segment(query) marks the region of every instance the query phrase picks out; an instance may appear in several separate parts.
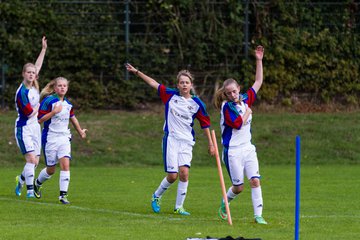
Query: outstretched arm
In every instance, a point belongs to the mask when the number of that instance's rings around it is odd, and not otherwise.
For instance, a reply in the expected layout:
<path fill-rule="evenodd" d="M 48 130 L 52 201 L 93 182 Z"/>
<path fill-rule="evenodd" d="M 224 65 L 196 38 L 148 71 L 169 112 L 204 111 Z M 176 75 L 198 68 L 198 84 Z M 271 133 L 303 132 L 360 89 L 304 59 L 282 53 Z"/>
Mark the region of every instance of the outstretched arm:
<path fill-rule="evenodd" d="M 83 129 L 81 128 L 79 123 L 76 117 L 74 116 L 70 118 L 70 120 L 72 123 L 74 127 L 78 133 L 81 138 L 84 139 L 86 138 L 86 133 L 87 129 Z"/>
<path fill-rule="evenodd" d="M 261 46 L 257 46 L 256 50 L 255 51 L 256 63 L 256 67 L 255 82 L 252 87 L 255 90 L 256 94 L 259 90 L 263 82 L 263 68 L 262 61 L 264 52 L 264 48 Z"/>
<path fill-rule="evenodd" d="M 38 75 L 41 69 L 45 55 L 47 47 L 47 40 L 45 36 L 43 36 L 42 41 L 42 49 L 35 63 L 36 69 L 36 75 Z"/>
<path fill-rule="evenodd" d="M 132 64 L 127 63 L 126 65 L 125 63 L 126 68 L 128 71 L 133 73 L 141 78 L 149 85 L 153 88 L 157 90 L 160 84 L 155 80 L 152 78 L 141 72 L 131 65 Z"/>

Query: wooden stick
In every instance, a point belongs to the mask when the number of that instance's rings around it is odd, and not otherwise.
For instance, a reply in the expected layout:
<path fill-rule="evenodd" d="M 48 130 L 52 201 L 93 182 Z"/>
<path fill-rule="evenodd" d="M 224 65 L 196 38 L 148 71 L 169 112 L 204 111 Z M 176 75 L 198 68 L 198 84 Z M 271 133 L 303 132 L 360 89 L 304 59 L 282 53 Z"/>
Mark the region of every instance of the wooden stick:
<path fill-rule="evenodd" d="M 217 142 L 215 132 L 215 130 L 212 130 L 211 133 L 212 141 L 214 145 L 215 149 L 215 154 L 220 181 L 222 192 L 223 198 L 225 205 L 226 211 L 228 218 L 227 217 L 229 225 L 232 225 L 232 221 L 231 217 L 230 210 L 227 197 L 225 185 L 223 176 L 221 164 L 219 154 Z"/>

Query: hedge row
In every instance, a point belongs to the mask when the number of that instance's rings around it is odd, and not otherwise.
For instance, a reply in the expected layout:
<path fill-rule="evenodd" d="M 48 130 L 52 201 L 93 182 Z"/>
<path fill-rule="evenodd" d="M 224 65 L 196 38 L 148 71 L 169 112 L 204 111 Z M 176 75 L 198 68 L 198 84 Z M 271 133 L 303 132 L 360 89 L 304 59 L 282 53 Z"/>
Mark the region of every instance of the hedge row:
<path fill-rule="evenodd" d="M 9 107 L 13 107 L 13 95 L 21 79 L 21 67 L 26 62 L 34 62 L 41 48 L 41 35 L 46 34 L 48 41 L 48 50 L 40 77 L 40 83 L 43 87 L 51 78 L 61 75 L 71 80 L 69 95 L 79 108 L 133 108 L 143 101 L 152 101 L 157 98 L 153 91 L 132 75 L 127 78 L 123 64 L 128 61 L 161 82 L 174 86 L 174 79 L 179 69 L 188 68 L 195 74 L 197 93 L 207 101 L 211 101 L 215 87 L 228 77 L 236 78 L 245 88 L 251 86 L 254 79 L 255 63 L 252 53 L 256 45 L 261 44 L 265 47 L 264 70 L 265 83 L 258 96 L 263 100 L 270 103 L 280 103 L 288 106 L 302 100 L 309 100 L 326 103 L 339 102 L 346 105 L 359 105 L 360 83 L 359 5 L 353 1 L 319 3 L 318 1 L 216 1 L 195 0 L 143 1 L 29 1 L 14 0 L 7 2 L 0 1 L 0 43 L 2 64 L 7 64 L 5 97 L 5 101 Z M 126 3 L 129 8 L 130 23 L 128 49 L 126 45 Z"/>

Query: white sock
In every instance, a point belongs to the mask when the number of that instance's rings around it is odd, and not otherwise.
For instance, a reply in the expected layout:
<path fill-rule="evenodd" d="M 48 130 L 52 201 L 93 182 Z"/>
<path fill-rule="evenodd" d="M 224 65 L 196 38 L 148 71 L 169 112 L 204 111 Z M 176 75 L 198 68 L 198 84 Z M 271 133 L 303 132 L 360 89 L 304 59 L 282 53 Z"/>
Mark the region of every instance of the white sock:
<path fill-rule="evenodd" d="M 172 183 L 170 183 L 168 182 L 166 176 L 162 181 L 158 188 L 155 192 L 155 196 L 157 197 L 161 197 L 166 190 L 170 187 Z"/>
<path fill-rule="evenodd" d="M 176 201 L 175 209 L 182 207 L 186 197 L 187 190 L 188 184 L 188 180 L 187 182 L 183 182 L 179 180 L 178 185 Z"/>
<path fill-rule="evenodd" d="M 40 185 L 41 185 L 47 180 L 51 178 L 51 175 L 48 175 L 47 170 L 46 172 L 46 168 L 42 169 L 38 176 L 38 177 L 35 182 L 35 184 L 39 186 Z"/>
<path fill-rule="evenodd" d="M 35 164 L 31 163 L 26 163 L 24 167 L 25 181 L 27 187 L 28 193 L 31 192 L 33 192 L 33 186 L 35 170 Z"/>
<path fill-rule="evenodd" d="M 227 196 L 228 202 L 232 201 L 235 197 L 236 198 L 237 195 L 240 195 L 238 194 L 233 193 L 232 188 L 233 187 L 230 187 L 227 192 Z"/>
<path fill-rule="evenodd" d="M 255 188 L 251 188 L 251 194 L 254 211 L 254 215 L 258 216 L 262 216 L 263 205 L 263 201 L 262 194 L 261 186 Z"/>
<path fill-rule="evenodd" d="M 70 179 L 70 171 L 60 171 L 59 183 L 60 187 L 60 192 L 67 192 L 68 190 Z"/>

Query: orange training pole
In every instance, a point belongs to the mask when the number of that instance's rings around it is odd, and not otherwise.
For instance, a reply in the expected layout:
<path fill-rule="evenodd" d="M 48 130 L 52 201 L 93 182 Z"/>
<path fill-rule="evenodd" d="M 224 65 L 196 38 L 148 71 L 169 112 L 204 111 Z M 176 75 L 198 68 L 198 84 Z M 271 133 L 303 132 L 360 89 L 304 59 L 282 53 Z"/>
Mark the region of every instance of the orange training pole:
<path fill-rule="evenodd" d="M 212 140 L 215 148 L 215 154 L 217 165 L 220 182 L 221 185 L 223 198 L 225 203 L 226 211 L 228 217 L 228 221 L 229 225 L 232 225 L 232 221 L 229 206 L 226 191 L 223 175 L 222 170 L 219 154 L 217 142 L 215 134 L 215 130 L 212 130 L 211 133 Z"/>

